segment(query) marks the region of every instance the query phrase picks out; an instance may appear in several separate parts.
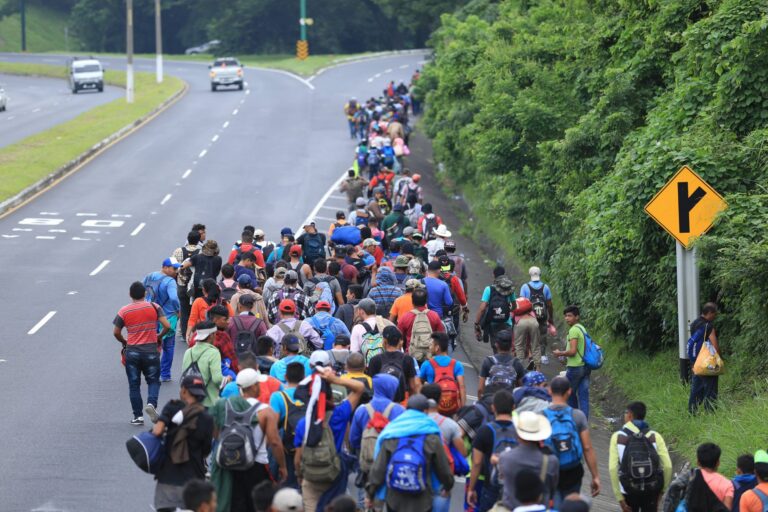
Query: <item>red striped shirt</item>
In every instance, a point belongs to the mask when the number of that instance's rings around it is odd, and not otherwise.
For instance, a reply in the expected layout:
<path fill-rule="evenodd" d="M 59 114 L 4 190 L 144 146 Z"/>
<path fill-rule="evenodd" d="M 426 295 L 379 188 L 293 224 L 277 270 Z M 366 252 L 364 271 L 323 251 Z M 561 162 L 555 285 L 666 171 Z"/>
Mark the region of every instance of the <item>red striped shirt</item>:
<path fill-rule="evenodd" d="M 127 332 L 127 343 L 129 346 L 140 345 L 151 343 L 157 344 L 157 323 L 160 316 L 164 316 L 161 309 L 153 303 L 142 301 L 140 302 L 134 302 L 123 307 L 119 310 L 115 319 L 114 324 L 121 328 L 125 327 Z"/>

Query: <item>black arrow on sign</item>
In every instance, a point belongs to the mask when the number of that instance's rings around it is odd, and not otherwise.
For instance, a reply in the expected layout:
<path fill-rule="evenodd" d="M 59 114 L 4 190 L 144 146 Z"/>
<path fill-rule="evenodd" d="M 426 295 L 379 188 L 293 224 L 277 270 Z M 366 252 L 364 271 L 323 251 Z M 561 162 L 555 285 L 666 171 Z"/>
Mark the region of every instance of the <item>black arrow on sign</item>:
<path fill-rule="evenodd" d="M 680 233 L 690 233 L 690 211 L 705 197 L 706 193 L 701 187 L 697 187 L 697 188 L 690 197 L 688 194 L 688 182 L 681 182 L 677 183 L 678 191 L 679 229 Z"/>

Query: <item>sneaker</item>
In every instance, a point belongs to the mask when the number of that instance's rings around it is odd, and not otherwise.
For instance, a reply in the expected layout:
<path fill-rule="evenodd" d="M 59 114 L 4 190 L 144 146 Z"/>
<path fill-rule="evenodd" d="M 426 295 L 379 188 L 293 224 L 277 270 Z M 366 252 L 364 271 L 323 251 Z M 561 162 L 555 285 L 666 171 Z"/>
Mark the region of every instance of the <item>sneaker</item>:
<path fill-rule="evenodd" d="M 170 382 L 173 380 L 169 377 L 165 378 L 162 378 L 160 379 L 161 383 Z"/>
<path fill-rule="evenodd" d="M 143 426 L 144 424 L 144 419 L 141 415 L 140 417 L 137 417 L 131 420 L 131 425 L 138 426 Z"/>
<path fill-rule="evenodd" d="M 546 356 L 541 356 L 541 364 L 544 365 L 548 365 L 549 363 L 548 357 Z"/>
<path fill-rule="evenodd" d="M 150 403 L 145 406 L 144 411 L 153 423 L 155 423 L 159 420 L 159 415 L 156 409 L 156 407 L 152 404 Z"/>
<path fill-rule="evenodd" d="M 533 371 L 535 368 L 535 362 L 531 359 L 526 369 L 528 370 L 526 371 Z"/>

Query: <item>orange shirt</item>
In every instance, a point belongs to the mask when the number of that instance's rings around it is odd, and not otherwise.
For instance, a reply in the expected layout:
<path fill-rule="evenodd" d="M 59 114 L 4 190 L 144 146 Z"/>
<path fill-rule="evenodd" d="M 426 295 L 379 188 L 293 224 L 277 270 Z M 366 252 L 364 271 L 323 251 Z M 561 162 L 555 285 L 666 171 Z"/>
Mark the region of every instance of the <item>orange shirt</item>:
<path fill-rule="evenodd" d="M 753 490 L 748 490 L 740 497 L 739 508 L 740 512 L 762 512 L 763 508 L 762 502 Z M 768 482 L 758 484 L 757 488 L 768 496 Z"/>
<path fill-rule="evenodd" d="M 390 318 L 396 323 L 398 319 L 402 317 L 402 315 L 414 309 L 411 293 L 405 293 L 396 299 L 393 304 L 390 311 Z"/>
<path fill-rule="evenodd" d="M 187 338 L 189 339 L 196 324 L 205 320 L 207 311 L 210 307 L 203 297 L 199 297 L 193 302 L 190 313 L 187 329 Z M 234 316 L 234 312 L 231 306 L 228 302 L 224 302 L 228 310 L 230 319 Z"/>
<path fill-rule="evenodd" d="M 273 377 L 269 376 L 267 380 L 259 385 L 259 389 L 260 391 L 258 400 L 262 403 L 269 404 L 271 396 L 274 392 L 279 391 L 282 387 L 281 382 L 277 379 Z"/>

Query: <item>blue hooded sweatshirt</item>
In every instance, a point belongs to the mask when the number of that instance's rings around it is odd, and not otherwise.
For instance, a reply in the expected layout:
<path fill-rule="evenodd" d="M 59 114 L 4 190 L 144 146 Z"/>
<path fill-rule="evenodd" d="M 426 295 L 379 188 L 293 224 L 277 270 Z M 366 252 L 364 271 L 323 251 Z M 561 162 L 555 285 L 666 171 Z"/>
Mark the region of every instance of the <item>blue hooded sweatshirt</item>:
<path fill-rule="evenodd" d="M 377 374 L 372 378 L 373 386 L 373 397 L 370 403 L 373 407 L 375 411 L 382 413 L 391 402 L 396 393 L 399 384 L 398 379 L 390 375 L 384 374 Z M 365 407 L 361 406 L 357 410 L 354 415 L 350 429 L 349 439 L 351 447 L 356 450 L 360 449 L 363 431 L 365 430 L 370 418 Z M 406 410 L 400 404 L 395 404 L 390 413 L 389 419 L 390 423 Z"/>

